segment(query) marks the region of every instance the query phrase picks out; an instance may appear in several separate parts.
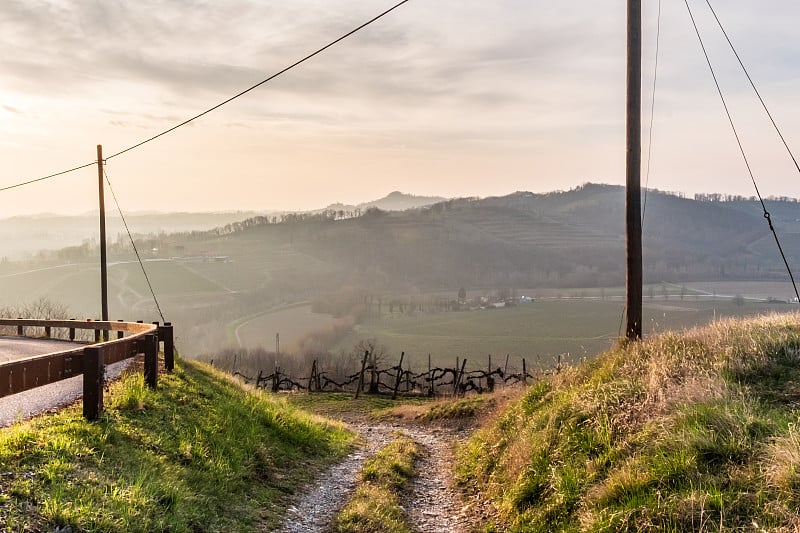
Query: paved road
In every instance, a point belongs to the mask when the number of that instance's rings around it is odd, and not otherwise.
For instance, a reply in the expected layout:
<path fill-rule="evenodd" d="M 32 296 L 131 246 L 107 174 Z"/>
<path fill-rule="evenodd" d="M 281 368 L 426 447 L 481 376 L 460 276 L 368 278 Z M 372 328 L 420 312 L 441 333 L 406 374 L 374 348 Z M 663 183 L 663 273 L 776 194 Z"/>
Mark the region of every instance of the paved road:
<path fill-rule="evenodd" d="M 0 398 L 0 428 L 13 424 L 16 420 L 26 419 L 38 414 L 71 404 L 82 397 L 83 376 L 77 376 L 72 378 L 17 394 Z M 19 338 L 15 337 L 2 337 L 0 341 L 0 363 L 35 355 L 39 355 L 72 348 L 79 344 L 66 341 Z M 106 367 L 106 379 L 116 378 L 130 363 L 131 359 Z"/>
<path fill-rule="evenodd" d="M 0 363 L 14 360 L 36 355 L 40 355 L 70 349 L 76 347 L 76 344 L 69 341 L 46 339 L 30 339 L 22 337 L 2 337 L 0 340 Z"/>

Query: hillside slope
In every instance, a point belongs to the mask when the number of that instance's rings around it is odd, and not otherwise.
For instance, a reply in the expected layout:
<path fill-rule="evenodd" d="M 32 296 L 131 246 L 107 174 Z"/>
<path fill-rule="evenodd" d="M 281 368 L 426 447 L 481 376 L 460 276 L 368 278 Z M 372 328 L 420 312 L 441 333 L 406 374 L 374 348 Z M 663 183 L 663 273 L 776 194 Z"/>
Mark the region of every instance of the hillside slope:
<path fill-rule="evenodd" d="M 459 451 L 460 483 L 493 503 L 497 510 L 497 521 L 486 530 L 521 531 L 797 531 L 800 526 L 800 433 L 798 426 L 800 391 L 800 315 L 779 315 L 744 321 L 726 321 L 683 333 L 671 333 L 613 350 L 593 361 L 539 382 Z"/>
<path fill-rule="evenodd" d="M 362 296 L 332 312 L 337 315 L 357 314 L 357 305 L 379 308 L 396 295 L 427 294 L 431 306 L 436 305 L 434 293 L 455 293 L 459 287 L 487 292 L 511 289 L 620 287 L 625 281 L 624 188 L 616 186 L 589 184 L 570 191 L 539 194 L 520 192 L 496 198 L 451 200 L 402 212 L 367 211 L 361 216 L 341 211 L 254 217 L 206 231 L 139 235 L 136 243 L 146 263 L 149 280 L 145 280 L 128 240 L 109 243 L 110 315 L 148 321 L 162 320 L 150 294 L 151 284 L 167 319 L 175 323 L 187 353 L 207 353 L 231 345 L 232 332 L 244 318 L 253 317 L 292 302 L 324 300 L 345 289 Z M 644 228 L 644 275 L 646 284 L 724 281 L 786 281 L 788 276 L 757 204 L 750 201 L 697 201 L 648 190 Z M 22 306 L 43 295 L 69 307 L 72 316 L 89 317 L 97 314 L 100 294 L 97 246 L 88 242 L 23 262 L 0 262 L 0 306 Z M 796 201 L 768 202 L 791 266 L 800 264 L 800 210 Z"/>
<path fill-rule="evenodd" d="M 588 184 L 572 191 L 538 194 L 520 192 L 497 198 L 448 200 L 429 207 L 399 212 L 370 211 L 357 218 L 337 218 L 335 214 L 290 218 L 276 225 L 267 220 L 253 220 L 213 233 L 177 239 L 189 254 L 211 250 L 233 258 L 241 265 L 258 270 L 255 260 L 266 266 L 275 285 L 318 289 L 332 281 L 384 289 L 410 286 L 437 289 L 459 285 L 475 287 L 568 287 L 621 285 L 624 280 L 624 187 Z M 652 191 L 648 195 L 643 237 L 645 278 L 648 282 L 698 280 L 785 278 L 780 257 L 760 211 L 745 203 L 696 201 Z M 797 203 L 774 203 L 782 215 L 778 229 L 789 245 L 800 237 L 800 225 L 785 214 L 797 209 Z M 785 246 L 793 263 L 800 259 L 798 247 Z"/>
<path fill-rule="evenodd" d="M 294 491 L 312 478 L 317 469 L 343 456 L 354 438 L 342 425 L 313 416 L 260 392 L 244 390 L 238 383 L 205 365 L 180 360 L 174 373 L 162 376 L 157 391 L 146 389 L 141 374 L 130 374 L 110 386 L 105 414 L 101 422 L 85 422 L 79 405 L 0 430 L 0 529 L 11 531 L 142 531 L 275 531 Z"/>

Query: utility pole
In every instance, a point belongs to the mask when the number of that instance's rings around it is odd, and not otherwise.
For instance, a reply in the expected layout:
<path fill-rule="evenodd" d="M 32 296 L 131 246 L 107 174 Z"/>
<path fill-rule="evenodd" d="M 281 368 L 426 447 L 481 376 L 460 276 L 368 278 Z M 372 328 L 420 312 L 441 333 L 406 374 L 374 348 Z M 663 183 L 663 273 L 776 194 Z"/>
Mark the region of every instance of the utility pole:
<path fill-rule="evenodd" d="M 630 340 L 639 340 L 642 336 L 642 238 L 640 173 L 641 175 L 641 53 L 642 47 L 641 0 L 628 0 L 627 5 L 628 16 L 627 35 L 627 101 L 626 134 L 627 145 L 626 170 L 626 215 L 627 253 L 626 304 L 627 316 L 626 337 Z"/>
<path fill-rule="evenodd" d="M 278 355 L 280 354 L 280 338 L 279 333 L 276 333 L 276 341 L 275 339 L 276 346 L 275 350 Z"/>
<path fill-rule="evenodd" d="M 100 228 L 100 245 L 101 279 L 101 304 L 102 308 L 101 317 L 101 321 L 108 321 L 109 317 L 108 306 L 108 291 L 107 268 L 106 239 L 105 213 L 104 190 L 104 175 L 102 151 L 102 145 L 97 145 L 98 184 L 99 188 L 99 206 Z M 103 335 L 104 340 L 108 340 L 108 333 L 106 330 Z"/>

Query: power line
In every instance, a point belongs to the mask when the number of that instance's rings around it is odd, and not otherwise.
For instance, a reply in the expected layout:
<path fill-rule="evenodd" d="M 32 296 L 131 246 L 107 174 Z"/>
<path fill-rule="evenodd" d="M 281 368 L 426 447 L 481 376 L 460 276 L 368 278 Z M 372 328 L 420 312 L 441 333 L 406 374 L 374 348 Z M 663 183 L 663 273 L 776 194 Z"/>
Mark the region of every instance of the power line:
<path fill-rule="evenodd" d="M 105 180 L 108 185 L 113 198 L 128 236 L 148 286 L 159 314 L 163 322 L 167 322 L 162 311 L 150 280 L 141 258 L 137 247 L 130 231 L 126 220 L 108 176 L 105 166 L 103 168 Z"/>
<path fill-rule="evenodd" d="M 166 130 L 109 156 L 105 160 L 111 159 L 133 150 L 165 135 L 202 117 L 282 75 L 323 52 L 377 21 L 411 0 L 403 0 L 383 12 L 329 43 L 263 80 L 208 109 Z M 40 178 L 32 179 L 0 188 L 1 192 L 46 180 L 95 165 L 96 161 L 66 170 L 57 172 Z"/>
<path fill-rule="evenodd" d="M 662 4 L 661 0 L 659 0 L 658 3 L 657 29 L 656 38 L 655 61 L 652 93 L 649 130 L 648 152 L 647 156 L 646 175 L 642 212 L 642 225 L 644 225 L 645 216 L 647 204 L 647 190 L 649 183 L 651 168 L 651 160 L 653 141 L 654 119 L 656 96 L 658 74 L 660 43 Z"/>
<path fill-rule="evenodd" d="M 94 161 L 89 163 L 66 170 L 54 173 L 40 178 L 32 179 L 12 185 L 0 188 L 0 192 L 8 190 L 43 181 L 59 176 L 89 167 L 94 165 L 97 163 Z"/>
<path fill-rule="evenodd" d="M 754 82 L 721 22 L 709 0 L 705 0 L 729 45 L 754 91 L 778 135 L 792 160 L 799 173 L 800 171 L 800 166 L 781 131 L 756 86 Z"/>
<path fill-rule="evenodd" d="M 161 137 L 204 116 L 205 115 L 246 94 L 289 71 L 316 56 L 385 16 L 411 0 L 403 0 L 366 22 L 306 56 L 263 80 L 214 106 L 172 127 L 129 147 L 111 155 L 106 158 L 108 160 L 123 154 Z"/>
<path fill-rule="evenodd" d="M 800 303 L 800 293 L 795 282 L 794 277 L 774 226 L 770 215 L 760 192 L 753 172 L 731 114 L 706 48 L 690 6 L 688 0 L 684 0 L 696 34 L 697 36 L 720 98 L 740 151 L 763 210 L 763 216 L 767 220 L 769 228 L 772 233 L 791 280 L 797 298 Z"/>

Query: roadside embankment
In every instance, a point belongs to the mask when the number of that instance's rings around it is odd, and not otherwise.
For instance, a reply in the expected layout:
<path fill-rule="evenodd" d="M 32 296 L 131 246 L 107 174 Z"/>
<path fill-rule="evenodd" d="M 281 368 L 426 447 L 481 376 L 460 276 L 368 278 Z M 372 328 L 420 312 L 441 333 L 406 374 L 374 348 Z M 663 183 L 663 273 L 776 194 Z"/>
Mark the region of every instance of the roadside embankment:
<path fill-rule="evenodd" d="M 623 344 L 591 361 L 540 381 L 459 449 L 457 470 L 461 485 L 494 505 L 495 519 L 484 526 L 484 531 L 737 531 L 741 530 L 798 531 L 800 523 L 800 315 L 790 314 L 720 322 L 681 333 L 668 333 L 633 344 Z"/>
<path fill-rule="evenodd" d="M 267 394 L 243 389 L 238 383 L 205 365 L 179 360 L 174 373 L 161 375 L 158 390 L 148 390 L 140 374 L 129 373 L 108 387 L 105 415 L 95 424 L 82 419 L 79 405 L 0 430 L 0 524 L 13 531 L 248 531 L 277 529 L 293 494 L 312 479 L 315 472 L 347 454 L 355 437 L 341 424 L 311 415 Z"/>

